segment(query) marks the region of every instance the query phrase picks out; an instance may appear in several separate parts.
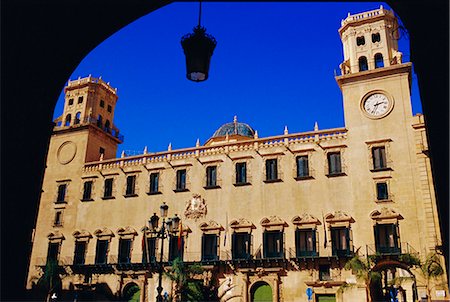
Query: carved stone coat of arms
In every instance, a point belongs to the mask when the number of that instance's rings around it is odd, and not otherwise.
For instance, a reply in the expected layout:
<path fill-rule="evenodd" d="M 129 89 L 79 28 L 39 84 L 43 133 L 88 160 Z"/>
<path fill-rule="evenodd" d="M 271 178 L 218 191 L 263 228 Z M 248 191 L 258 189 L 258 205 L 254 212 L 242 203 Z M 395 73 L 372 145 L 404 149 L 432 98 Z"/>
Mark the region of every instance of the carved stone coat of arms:
<path fill-rule="evenodd" d="M 193 194 L 193 197 L 189 200 L 186 203 L 184 214 L 185 217 L 191 219 L 197 219 L 205 216 L 207 212 L 207 208 L 205 200 L 198 194 Z"/>

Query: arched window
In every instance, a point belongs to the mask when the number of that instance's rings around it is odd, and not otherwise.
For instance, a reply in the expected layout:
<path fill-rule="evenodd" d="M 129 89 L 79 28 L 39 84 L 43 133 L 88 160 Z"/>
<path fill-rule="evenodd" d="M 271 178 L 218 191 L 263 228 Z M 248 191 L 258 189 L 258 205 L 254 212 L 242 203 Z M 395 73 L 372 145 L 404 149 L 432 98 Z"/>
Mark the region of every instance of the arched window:
<path fill-rule="evenodd" d="M 102 117 L 99 113 L 97 120 L 97 126 L 101 128 L 103 126 Z"/>
<path fill-rule="evenodd" d="M 81 112 L 77 112 L 75 117 L 74 124 L 79 124 L 80 122 Z"/>
<path fill-rule="evenodd" d="M 376 53 L 374 57 L 375 63 L 375 68 L 380 68 L 384 67 L 383 57 L 381 53 L 377 53 L 377 55 Z"/>
<path fill-rule="evenodd" d="M 70 126 L 71 122 L 71 114 L 67 114 L 66 117 L 65 122 L 65 126 Z"/>
<path fill-rule="evenodd" d="M 109 134 L 110 130 L 110 121 L 108 120 L 106 120 L 105 125 L 105 129 Z"/>
<path fill-rule="evenodd" d="M 360 46 L 365 45 L 365 40 L 364 36 L 359 36 L 361 37 L 357 37 L 356 40 L 357 46 Z"/>
<path fill-rule="evenodd" d="M 250 293 L 251 291 L 251 301 L 254 302 L 269 301 L 273 301 L 272 289 L 271 288 L 269 284 L 263 281 L 257 281 L 252 287 Z"/>
<path fill-rule="evenodd" d="M 365 56 L 363 56 L 358 59 L 359 67 L 359 71 L 364 71 L 368 70 L 368 66 L 367 59 Z"/>
<path fill-rule="evenodd" d="M 372 34 L 372 41 L 373 43 L 380 42 L 381 38 L 380 37 L 380 33 L 376 33 Z"/>

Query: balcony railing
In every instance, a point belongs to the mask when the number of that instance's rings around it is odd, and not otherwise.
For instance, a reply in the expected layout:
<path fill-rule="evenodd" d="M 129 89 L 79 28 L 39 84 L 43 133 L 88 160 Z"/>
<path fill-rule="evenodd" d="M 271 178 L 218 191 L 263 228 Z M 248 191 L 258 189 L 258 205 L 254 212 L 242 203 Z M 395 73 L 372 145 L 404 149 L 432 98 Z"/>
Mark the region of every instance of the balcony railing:
<path fill-rule="evenodd" d="M 100 121 L 97 119 L 93 117 L 86 117 L 82 120 L 84 121 L 77 120 L 72 123 L 71 124 L 66 126 L 62 121 L 59 121 L 58 125 L 55 127 L 59 129 L 62 128 L 62 129 L 67 128 L 74 128 L 78 127 L 85 126 L 88 124 L 93 125 L 107 133 L 116 138 L 122 142 L 124 141 L 124 137 L 121 133 L 120 135 L 118 128 L 114 125 L 107 127 Z"/>
<path fill-rule="evenodd" d="M 366 254 L 369 256 L 381 255 L 382 256 L 394 255 L 409 254 L 418 254 L 418 252 L 407 242 L 403 242 L 396 246 L 380 246 L 375 244 L 367 245 L 366 246 Z"/>

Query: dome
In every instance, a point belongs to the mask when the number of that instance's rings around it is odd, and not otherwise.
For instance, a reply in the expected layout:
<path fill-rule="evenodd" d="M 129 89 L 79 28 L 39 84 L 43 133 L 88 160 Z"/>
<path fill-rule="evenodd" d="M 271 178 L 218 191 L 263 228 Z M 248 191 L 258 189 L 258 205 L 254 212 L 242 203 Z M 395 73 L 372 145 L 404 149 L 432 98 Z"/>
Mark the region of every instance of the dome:
<path fill-rule="evenodd" d="M 222 137 L 228 135 L 239 135 L 248 137 L 253 138 L 255 133 L 255 132 L 248 124 L 237 122 L 237 117 L 235 116 L 233 122 L 222 125 L 218 130 L 216 130 L 212 137 L 213 138 L 218 137 Z"/>

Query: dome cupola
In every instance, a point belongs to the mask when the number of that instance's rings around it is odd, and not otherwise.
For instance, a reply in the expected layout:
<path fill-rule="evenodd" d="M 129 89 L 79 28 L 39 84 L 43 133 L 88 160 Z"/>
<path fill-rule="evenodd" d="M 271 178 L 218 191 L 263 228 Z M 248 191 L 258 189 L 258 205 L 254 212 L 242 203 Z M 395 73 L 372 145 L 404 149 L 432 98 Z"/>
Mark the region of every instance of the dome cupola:
<path fill-rule="evenodd" d="M 237 121 L 237 116 L 234 116 L 233 122 L 227 123 L 223 125 L 216 130 L 213 135 L 204 145 L 208 145 L 216 143 L 223 142 L 227 139 L 230 141 L 237 141 L 242 140 L 253 139 L 255 135 L 255 130 L 246 123 L 242 123 Z"/>

